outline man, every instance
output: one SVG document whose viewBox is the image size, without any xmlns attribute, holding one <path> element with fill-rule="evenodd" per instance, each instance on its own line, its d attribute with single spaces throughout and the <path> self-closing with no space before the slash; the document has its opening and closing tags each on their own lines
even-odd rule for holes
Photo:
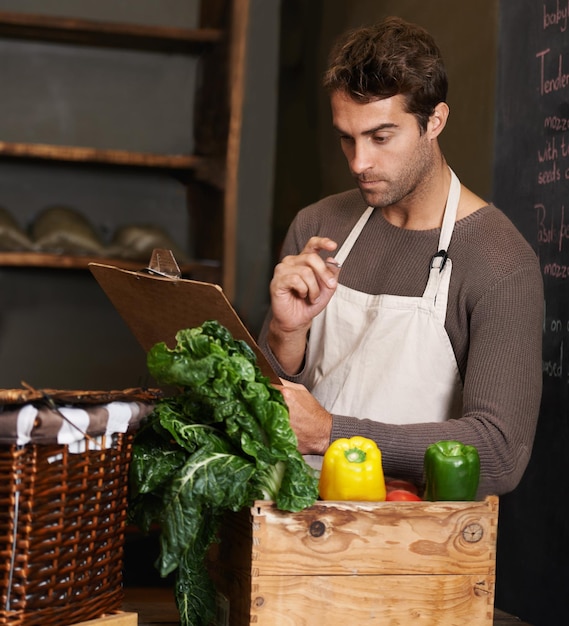
<svg viewBox="0 0 569 626">
<path fill-rule="evenodd" d="M 446 72 L 437 46 L 425 29 L 390 17 L 376 26 L 349 32 L 334 48 L 324 82 L 330 97 L 334 128 L 358 188 L 326 198 L 299 212 L 289 230 L 270 286 L 271 310 L 258 341 L 283 380 L 283 392 L 302 453 L 318 461 L 332 440 L 359 434 L 374 439 L 382 451 L 385 474 L 423 483 L 423 454 L 430 443 L 451 438 L 476 446 L 481 458 L 480 496 L 510 492 L 519 483 L 530 457 L 541 396 L 541 340 L 543 308 L 543 286 L 537 257 L 510 221 L 498 209 L 462 186 L 446 162 L 437 141 L 448 120 Z"/>
</svg>

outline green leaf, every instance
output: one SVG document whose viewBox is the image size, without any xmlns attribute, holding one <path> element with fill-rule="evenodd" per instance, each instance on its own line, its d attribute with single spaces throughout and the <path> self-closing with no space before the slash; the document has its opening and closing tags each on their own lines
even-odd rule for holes
<svg viewBox="0 0 569 626">
<path fill-rule="evenodd" d="M 157 381 L 179 389 L 179 393 L 158 403 L 148 421 L 135 437 L 131 483 L 130 510 L 134 519 L 147 529 L 154 520 L 160 524 L 160 554 L 156 564 L 163 577 L 176 571 L 176 596 L 182 626 L 205 626 L 212 615 L 215 604 L 214 590 L 205 568 L 205 557 L 224 513 L 252 506 L 254 499 L 273 499 L 282 510 L 298 511 L 313 504 L 318 497 L 318 479 L 298 451 L 296 435 L 290 426 L 288 411 L 282 395 L 259 370 L 253 350 L 245 342 L 234 340 L 228 330 L 215 321 L 209 321 L 196 328 L 178 331 L 175 346 L 172 350 L 163 343 L 156 344 L 147 354 L 148 371 Z"/>
<path fill-rule="evenodd" d="M 161 518 L 161 551 L 159 567 L 162 576 L 166 576 L 178 567 L 185 551 L 192 546 L 201 531 L 204 513 L 228 510 L 239 510 L 250 503 L 250 480 L 255 468 L 250 462 L 231 454 L 215 452 L 205 449 L 201 449 L 192 455 L 181 469 L 173 478 L 164 496 L 164 507 Z"/>
</svg>

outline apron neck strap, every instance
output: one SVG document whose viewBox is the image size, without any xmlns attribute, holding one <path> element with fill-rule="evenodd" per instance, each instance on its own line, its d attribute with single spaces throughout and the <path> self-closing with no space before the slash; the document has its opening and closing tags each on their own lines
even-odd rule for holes
<svg viewBox="0 0 569 626">
<path fill-rule="evenodd" d="M 431 269 L 436 268 L 442 271 L 447 261 L 448 256 L 447 251 L 452 235 L 454 228 L 460 196 L 460 183 L 458 178 L 450 167 L 451 181 L 443 218 L 443 221 L 439 238 L 438 248 L 438 252 L 434 254 L 431 260 Z"/>
<path fill-rule="evenodd" d="M 459 179 L 449 166 L 449 170 L 451 175 L 451 181 L 444 214 L 439 241 L 439 251 L 446 251 L 450 243 L 455 224 L 459 201 L 461 188 Z"/>
<path fill-rule="evenodd" d="M 368 206 L 344 242 L 340 250 L 335 256 L 335 260 L 341 265 L 344 263 L 348 255 L 372 213 L 375 207 Z"/>
</svg>

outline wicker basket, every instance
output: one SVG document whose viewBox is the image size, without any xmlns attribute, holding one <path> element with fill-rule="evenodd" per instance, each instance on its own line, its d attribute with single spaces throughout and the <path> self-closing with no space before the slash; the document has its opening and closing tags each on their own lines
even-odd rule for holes
<svg viewBox="0 0 569 626">
<path fill-rule="evenodd" d="M 78 392 L 46 390 L 0 390 L 0 604 L 0 625 L 63 626 L 96 618 L 120 608 L 123 594 L 122 587 L 123 548 L 127 509 L 128 473 L 133 433 L 141 419 L 150 412 L 159 393 L 151 390 L 127 390 L 120 392 Z M 62 407 L 78 409 L 78 414 L 95 415 L 84 435 L 83 446 L 58 443 L 57 434 L 66 420 Z M 110 433 L 100 414 L 111 415 L 111 407 L 131 408 L 133 417 L 123 431 Z M 6 443 L 23 408 L 32 410 L 33 426 L 26 431 L 23 444 L 21 431 L 15 443 Z M 52 441 L 51 433 L 56 433 L 56 439 Z"/>
</svg>

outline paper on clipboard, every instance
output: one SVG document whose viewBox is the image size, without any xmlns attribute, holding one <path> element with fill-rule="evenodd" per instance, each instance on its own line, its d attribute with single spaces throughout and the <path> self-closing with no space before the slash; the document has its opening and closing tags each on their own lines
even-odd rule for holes
<svg viewBox="0 0 569 626">
<path fill-rule="evenodd" d="M 219 286 L 215 284 L 178 278 L 173 278 L 123 269 L 113 266 L 96 263 L 89 263 L 89 269 L 146 353 L 155 344 L 163 341 L 171 348 L 176 346 L 175 334 L 182 329 L 196 327 L 209 320 L 216 320 L 230 331 L 234 338 L 244 340 L 255 352 L 261 372 L 270 379 L 272 383 L 281 383 L 279 378 Z"/>
</svg>

